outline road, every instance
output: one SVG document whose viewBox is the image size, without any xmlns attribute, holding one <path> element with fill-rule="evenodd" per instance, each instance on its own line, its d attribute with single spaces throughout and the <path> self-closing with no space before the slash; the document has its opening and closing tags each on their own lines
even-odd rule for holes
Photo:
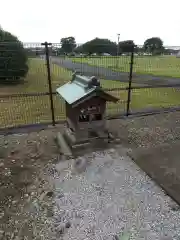
<svg viewBox="0 0 180 240">
<path fill-rule="evenodd" d="M 50 57 L 51 62 L 72 71 L 78 71 L 85 75 L 90 76 L 94 75 L 101 78 L 109 80 L 118 80 L 122 82 L 128 82 L 129 77 L 129 73 L 119 72 L 114 71 L 110 69 L 103 67 L 91 66 L 85 63 L 81 64 L 82 63 L 74 63 L 70 60 L 68 59 L 64 59 L 57 57 Z M 155 76 L 147 75 L 133 74 L 133 82 L 135 83 L 151 85 L 158 85 L 163 84 L 161 85 L 172 84 L 180 84 L 180 78 L 176 78 L 159 76 Z"/>
</svg>

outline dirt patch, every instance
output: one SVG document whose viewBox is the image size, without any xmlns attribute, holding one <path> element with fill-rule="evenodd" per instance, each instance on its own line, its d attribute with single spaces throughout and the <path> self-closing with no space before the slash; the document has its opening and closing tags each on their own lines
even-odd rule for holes
<svg viewBox="0 0 180 240">
<path fill-rule="evenodd" d="M 149 175 L 160 185 L 165 189 L 167 193 L 171 196 L 180 204 L 180 166 L 179 157 L 180 135 L 180 112 L 164 114 L 125 120 L 114 120 L 109 123 L 111 129 L 117 133 L 121 140 L 121 143 L 127 147 L 127 146 L 133 150 L 129 154 L 137 164 L 141 168 Z"/>
<path fill-rule="evenodd" d="M 49 217 L 53 202 L 49 193 L 53 192 L 53 185 L 50 180 L 49 172 L 48 172 L 53 161 L 56 161 L 58 156 L 56 147 L 53 140 L 54 134 L 53 130 L 48 130 L 35 133 L 6 136 L 0 136 L 0 213 L 0 239 L 39 239 L 43 231 L 46 232 L 48 224 L 48 217 Z"/>
</svg>

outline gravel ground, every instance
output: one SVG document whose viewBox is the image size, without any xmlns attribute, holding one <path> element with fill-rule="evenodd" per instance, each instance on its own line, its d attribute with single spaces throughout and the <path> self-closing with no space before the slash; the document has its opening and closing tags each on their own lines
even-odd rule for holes
<svg viewBox="0 0 180 240">
<path fill-rule="evenodd" d="M 116 131 L 121 140 L 121 145 L 110 145 L 110 149 L 96 151 L 91 149 L 89 154 L 85 148 L 84 154 L 75 159 L 65 160 L 60 156 L 54 143 L 54 135 L 60 127 L 34 133 L 5 136 L 0 136 L 0 240 L 39 240 L 94 239 L 116 239 L 125 233 L 130 233 L 132 239 L 180 239 L 180 210 L 178 206 L 126 155 L 137 149 L 152 149 L 163 144 L 172 144 L 180 140 L 180 113 L 173 113 L 135 119 L 110 121 L 109 125 L 112 130 Z M 173 158 L 174 153 L 177 157 L 178 152 L 171 151 L 168 156 Z M 180 174 L 175 163 L 177 170 L 176 174 Z"/>
<path fill-rule="evenodd" d="M 164 113 L 150 116 L 133 118 L 119 120 L 115 120 L 109 121 L 109 128 L 118 135 L 123 145 L 133 148 L 133 149 L 142 148 L 148 149 L 163 145 L 164 144 L 172 144 L 180 140 L 180 112 L 173 112 L 171 113 Z"/>
<path fill-rule="evenodd" d="M 175 207 L 175 204 L 152 180 L 148 178 L 146 174 L 139 169 L 126 154 L 126 149 L 119 146 L 105 151 L 94 152 L 86 155 L 82 159 L 80 156 L 79 160 L 87 160 L 88 164 L 86 171 L 80 174 L 75 174 L 76 170 L 69 167 L 67 162 L 59 163 L 56 167 L 59 171 L 61 175 L 56 174 L 55 186 L 57 195 L 55 199 L 57 207 L 55 209 L 54 233 L 57 238 L 61 236 L 63 240 L 70 239 L 110 239 L 122 239 L 119 237 L 125 233 L 129 233 L 131 237 L 126 239 L 180 239 L 180 210 L 176 211 L 172 210 L 172 203 Z M 68 223 L 69 228 L 63 228 Z"/>
</svg>

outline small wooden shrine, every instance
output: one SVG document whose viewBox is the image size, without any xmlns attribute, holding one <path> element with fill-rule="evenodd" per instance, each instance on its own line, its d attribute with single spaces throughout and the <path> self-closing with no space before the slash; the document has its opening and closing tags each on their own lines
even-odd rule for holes
<svg viewBox="0 0 180 240">
<path fill-rule="evenodd" d="M 106 127 L 106 102 L 117 102 L 119 99 L 107 93 L 102 89 L 100 85 L 100 81 L 95 77 L 89 77 L 80 75 L 76 75 L 76 73 L 74 73 L 71 81 L 58 88 L 56 91 L 65 101 L 66 111 L 66 119 L 67 127 L 65 130 L 64 136 L 70 145 L 78 144 L 79 143 L 90 139 L 99 137 L 104 136 L 108 137 L 108 131 Z"/>
</svg>

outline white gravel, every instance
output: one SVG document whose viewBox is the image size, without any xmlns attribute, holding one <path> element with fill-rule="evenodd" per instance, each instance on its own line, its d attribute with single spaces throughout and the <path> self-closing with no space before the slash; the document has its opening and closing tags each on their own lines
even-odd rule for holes
<svg viewBox="0 0 180 240">
<path fill-rule="evenodd" d="M 71 240 L 99 239 L 106 240 L 119 239 L 112 236 L 116 235 L 120 236 L 125 232 L 131 235 L 130 239 L 150 239 L 154 240 L 159 239 L 180 239 L 180 210 L 173 211 L 171 206 L 176 204 L 143 172 L 138 168 L 126 154 L 126 150 L 120 146 L 116 149 L 112 149 L 104 151 L 96 152 L 83 156 L 90 162 L 87 166 L 86 171 L 76 174 L 70 170 L 66 169 L 70 162 L 59 163 L 57 169 L 61 172 L 55 181 L 55 186 L 57 195 L 55 201 L 56 201 L 54 229 L 56 235 L 56 239 Z M 65 222 L 70 222 L 71 226 L 67 230 L 62 230 Z"/>
</svg>

